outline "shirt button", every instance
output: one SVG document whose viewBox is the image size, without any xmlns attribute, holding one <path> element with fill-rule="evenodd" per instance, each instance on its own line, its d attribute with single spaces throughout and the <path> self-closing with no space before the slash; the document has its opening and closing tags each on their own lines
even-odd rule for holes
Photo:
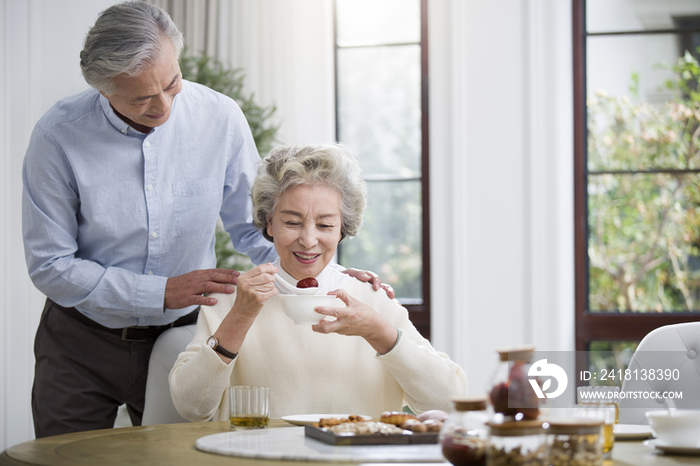
<svg viewBox="0 0 700 466">
<path fill-rule="evenodd" d="M 146 148 L 149 148 L 150 146 L 150 142 L 146 141 L 144 145 L 145 145 Z"/>
<path fill-rule="evenodd" d="M 148 185 L 147 188 L 148 191 L 152 191 L 153 189 L 153 185 Z"/>
<path fill-rule="evenodd" d="M 156 231 L 153 231 L 152 233 L 152 237 L 155 238 L 157 238 L 158 235 Z"/>
</svg>

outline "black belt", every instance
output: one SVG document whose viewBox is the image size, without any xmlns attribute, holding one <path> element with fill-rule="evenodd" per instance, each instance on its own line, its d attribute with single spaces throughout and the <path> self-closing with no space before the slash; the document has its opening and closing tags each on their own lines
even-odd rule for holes
<svg viewBox="0 0 700 466">
<path fill-rule="evenodd" d="M 47 300 L 52 305 L 59 309 L 71 317 L 92 328 L 120 336 L 122 340 L 131 341 L 143 341 L 155 339 L 162 333 L 170 328 L 188 325 L 196 323 L 200 307 L 198 307 L 190 313 L 169 324 L 161 326 L 138 326 L 122 328 L 112 328 L 106 327 L 92 320 L 79 311 L 75 307 L 68 308 L 61 306 L 51 300 Z"/>
</svg>

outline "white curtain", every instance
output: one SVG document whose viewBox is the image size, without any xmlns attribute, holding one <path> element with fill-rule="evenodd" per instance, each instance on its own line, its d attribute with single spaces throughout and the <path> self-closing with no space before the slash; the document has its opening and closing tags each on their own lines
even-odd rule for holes
<svg viewBox="0 0 700 466">
<path fill-rule="evenodd" d="M 335 109 L 333 14 L 332 0 L 148 0 L 167 11 L 183 33 L 188 53 L 203 53 L 229 66 L 243 69 L 245 76 L 244 91 L 253 94 L 259 106 L 276 106 L 274 121 L 280 128 L 278 135 L 279 143 L 305 143 L 330 142 L 335 139 Z"/>
<path fill-rule="evenodd" d="M 196 53 L 204 52 L 209 56 L 217 58 L 217 37 L 219 9 L 220 0 L 149 0 L 149 2 L 162 8 L 167 11 L 184 36 L 187 48 Z"/>
</svg>

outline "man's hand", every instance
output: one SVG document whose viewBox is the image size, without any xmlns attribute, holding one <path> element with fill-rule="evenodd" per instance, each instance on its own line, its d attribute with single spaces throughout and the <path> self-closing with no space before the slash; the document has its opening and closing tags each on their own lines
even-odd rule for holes
<svg viewBox="0 0 700 466">
<path fill-rule="evenodd" d="M 240 272 L 227 269 L 208 269 L 206 270 L 198 270 L 174 277 L 169 278 L 166 283 L 164 303 L 165 308 L 172 309 L 181 309 L 193 305 L 213 305 L 217 302 L 215 298 L 210 298 L 203 295 L 217 292 L 224 293 L 233 293 L 236 282 Z"/>
<path fill-rule="evenodd" d="M 355 269 L 351 268 L 346 268 L 343 272 L 363 282 L 370 282 L 372 285 L 374 290 L 377 291 L 381 288 L 384 289 L 387 295 L 391 299 L 395 299 L 395 293 L 393 289 L 390 285 L 386 284 L 382 284 L 380 277 L 372 272 Z"/>
</svg>

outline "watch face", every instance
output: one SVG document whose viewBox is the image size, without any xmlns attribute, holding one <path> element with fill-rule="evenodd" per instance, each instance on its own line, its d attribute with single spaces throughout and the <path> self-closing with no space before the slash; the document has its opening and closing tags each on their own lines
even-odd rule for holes
<svg viewBox="0 0 700 466">
<path fill-rule="evenodd" d="M 213 336 L 211 336 L 207 341 L 208 346 L 210 346 L 213 350 L 217 345 L 217 341 L 215 337 Z"/>
</svg>

